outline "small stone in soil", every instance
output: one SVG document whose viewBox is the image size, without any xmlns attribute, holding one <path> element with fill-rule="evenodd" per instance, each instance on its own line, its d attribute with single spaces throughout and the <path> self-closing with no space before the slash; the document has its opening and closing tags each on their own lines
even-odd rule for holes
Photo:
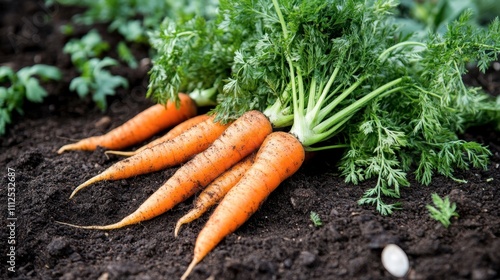
<svg viewBox="0 0 500 280">
<path fill-rule="evenodd" d="M 47 249 L 48 253 L 52 256 L 61 256 L 67 254 L 69 250 L 69 244 L 67 240 L 65 238 L 58 237 L 54 239 L 47 245 Z"/>
<path fill-rule="evenodd" d="M 312 266 L 316 259 L 316 255 L 313 254 L 313 253 L 306 251 L 302 251 L 299 256 L 299 263 L 305 266 Z"/>
<path fill-rule="evenodd" d="M 294 262 L 290 259 L 288 258 L 284 260 L 283 264 L 286 269 L 287 267 L 287 269 L 292 267 L 293 263 Z"/>
<path fill-rule="evenodd" d="M 388 244 L 382 252 L 382 263 L 386 270 L 392 275 L 396 277 L 402 277 L 406 275 L 409 269 L 409 261 L 407 256 L 405 252 L 398 246 L 394 244 Z"/>
</svg>

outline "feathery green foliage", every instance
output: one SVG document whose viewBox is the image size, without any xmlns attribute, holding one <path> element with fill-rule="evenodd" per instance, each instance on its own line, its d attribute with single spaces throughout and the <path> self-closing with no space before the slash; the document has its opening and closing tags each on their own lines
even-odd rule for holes
<svg viewBox="0 0 500 280">
<path fill-rule="evenodd" d="M 176 18 L 178 19 L 165 18 L 159 29 L 150 33 L 150 43 L 157 54 L 153 60 L 153 66 L 150 72 L 150 80 L 148 92 L 148 96 L 152 96 L 158 103 L 164 103 L 168 100 L 176 100 L 179 92 L 184 92 L 197 94 L 200 100 L 205 99 L 202 103 L 215 103 L 215 95 L 222 90 L 224 80 L 228 78 L 231 72 L 230 66 L 232 62 L 234 53 L 240 44 L 244 40 L 244 36 L 239 29 L 224 23 L 222 16 L 212 19 L 208 19 L 199 15 Z"/>
<path fill-rule="evenodd" d="M 450 202 L 449 197 L 445 197 L 443 200 L 438 194 L 434 193 L 432 195 L 432 199 L 434 206 L 426 205 L 431 217 L 437 221 L 439 221 L 444 227 L 448 228 L 451 224 L 450 218 L 454 217 L 460 217 L 456 211 L 456 204 Z"/>
<path fill-rule="evenodd" d="M 321 219 L 318 213 L 311 211 L 310 214 L 310 219 L 315 227 L 321 227 L 323 224 Z"/>
<path fill-rule="evenodd" d="M 459 139 L 458 134 L 469 126 L 490 122 L 495 115 L 490 112 L 500 112 L 500 104 L 479 89 L 466 87 L 461 78 L 466 72 L 466 66 L 475 62 L 482 72 L 497 58 L 500 51 L 500 24 L 497 18 L 485 29 L 480 29 L 470 21 L 471 11 L 465 12 L 448 25 L 445 33 L 430 33 L 416 41 L 410 41 L 411 36 L 402 36 L 393 14 L 398 2 L 390 0 L 341 1 L 259 0 L 221 0 L 219 17 L 209 20 L 197 18 L 182 22 L 166 22 L 158 34 L 155 46 L 165 56 L 156 60 L 151 76 L 150 93 L 161 98 L 174 98 L 179 89 L 203 89 L 215 87 L 219 90 L 218 104 L 214 111 L 219 119 L 226 120 L 236 118 L 246 111 L 256 109 L 265 112 L 276 127 L 291 127 L 290 132 L 299 139 L 308 151 L 342 147 L 347 148 L 338 166 L 347 182 L 356 184 L 367 179 L 374 179 L 374 186 L 365 192 L 359 204 L 373 204 L 380 213 L 387 215 L 400 207 L 399 203 L 387 204 L 385 197 L 399 198 L 401 187 L 409 186 L 408 171 L 413 170 L 418 181 L 428 185 L 436 173 L 454 178 L 454 169 L 485 168 L 490 154 L 487 148 L 479 144 Z"/>
</svg>

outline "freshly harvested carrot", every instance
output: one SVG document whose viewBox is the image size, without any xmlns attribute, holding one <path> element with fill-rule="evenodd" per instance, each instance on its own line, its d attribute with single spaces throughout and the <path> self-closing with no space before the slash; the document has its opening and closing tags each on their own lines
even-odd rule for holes
<svg viewBox="0 0 500 280">
<path fill-rule="evenodd" d="M 157 104 L 150 107 L 123 124 L 103 135 L 86 138 L 74 143 L 62 146 L 57 152 L 60 154 L 69 150 L 94 150 L 99 146 L 109 149 L 119 150 L 141 142 L 147 139 L 157 133 L 167 128 L 177 124 L 196 115 L 198 110 L 196 104 L 187 94 L 179 93 L 180 105 L 178 108 L 174 102 L 169 102 L 165 105 Z"/>
<path fill-rule="evenodd" d="M 229 190 L 239 181 L 254 162 L 255 154 L 252 154 L 244 159 L 227 171 L 218 177 L 198 195 L 194 203 L 194 208 L 189 212 L 178 220 L 173 234 L 177 237 L 179 229 L 183 225 L 191 222 L 198 218 L 211 207 L 220 201 Z"/>
<path fill-rule="evenodd" d="M 176 137 L 183 133 L 183 132 L 200 123 L 205 121 L 210 117 L 206 114 L 202 114 L 191 118 L 179 124 L 170 130 L 164 135 L 154 140 L 134 151 L 119 151 L 115 150 L 105 151 L 105 154 L 113 154 L 125 156 L 132 156 L 146 149 L 146 148 L 150 148 L 154 146 Z"/>
<path fill-rule="evenodd" d="M 254 213 L 255 213 L 263 202 L 273 190 L 283 181 L 297 171 L 304 161 L 305 154 L 303 146 L 293 135 L 283 132 L 274 132 L 267 137 L 258 152 L 255 159 L 254 163 L 241 179 L 225 196 L 213 213 L 199 234 L 195 244 L 193 259 L 186 271 L 183 275 L 181 279 L 185 279 L 191 272 L 194 267 L 221 241 L 229 234 L 233 232 L 245 222 Z"/>
<path fill-rule="evenodd" d="M 225 131 L 229 124 L 224 124 L 214 121 L 214 117 L 210 117 L 197 125 L 185 131 L 179 136 L 155 146 L 148 148 L 133 156 L 122 160 L 109 167 L 101 173 L 89 179 L 77 187 L 72 193 L 70 199 L 79 191 L 87 186 L 96 182 L 107 180 L 118 180 L 132 177 L 138 175 L 154 172 L 183 163 L 199 153 L 205 150 Z"/>
<path fill-rule="evenodd" d="M 272 131 L 272 127 L 267 118 L 261 113 L 257 111 L 249 111 L 244 114 L 228 127 L 224 132 L 209 148 L 195 156 L 194 158 L 182 166 L 154 193 L 135 211 L 118 222 L 113 224 L 102 226 L 79 226 L 71 225 L 79 228 L 108 230 L 111 229 L 116 229 L 151 219 L 169 210 L 195 193 L 206 186 L 221 174 L 242 159 L 258 149 L 264 140 Z"/>
</svg>

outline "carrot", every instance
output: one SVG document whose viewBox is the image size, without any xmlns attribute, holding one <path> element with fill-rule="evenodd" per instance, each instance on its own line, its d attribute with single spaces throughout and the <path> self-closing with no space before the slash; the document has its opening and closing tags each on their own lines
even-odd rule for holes
<svg viewBox="0 0 500 280">
<path fill-rule="evenodd" d="M 191 272 L 194 267 L 221 241 L 229 234 L 233 232 L 252 216 L 257 210 L 270 193 L 284 180 L 296 172 L 304 161 L 305 154 L 303 146 L 293 135 L 283 132 L 274 132 L 267 137 L 256 155 L 255 162 L 245 174 L 243 178 L 229 191 L 217 207 L 199 234 L 195 244 L 193 259 L 181 279 L 185 279 Z"/>
<path fill-rule="evenodd" d="M 87 186 L 96 182 L 107 180 L 116 180 L 128 178 L 138 175 L 157 171 L 180 164 L 185 162 L 197 154 L 205 150 L 222 134 L 229 124 L 223 124 L 214 121 L 214 117 L 211 117 L 191 128 L 185 131 L 177 137 L 155 146 L 148 148 L 133 156 L 122 160 L 109 167 L 101 173 L 89 179 L 77 187 L 72 193 L 70 199 L 79 191 Z"/>
<path fill-rule="evenodd" d="M 243 176 L 253 163 L 256 154 L 252 154 L 244 159 L 227 171 L 218 177 L 198 195 L 194 203 L 194 208 L 189 212 L 178 220 L 173 234 L 177 237 L 179 229 L 183 225 L 191 222 L 198 218 L 210 208 L 221 200 L 224 196 Z"/>
<path fill-rule="evenodd" d="M 75 226 L 80 228 L 109 230 L 110 229 L 116 229 L 151 219 L 169 210 L 179 203 L 191 196 L 199 190 L 206 186 L 226 170 L 257 149 L 268 135 L 272 132 L 272 127 L 267 118 L 261 113 L 257 111 L 249 111 L 244 114 L 228 127 L 224 133 L 207 149 L 182 166 L 154 193 L 135 211 L 117 223 L 103 226 Z"/>
<path fill-rule="evenodd" d="M 164 135 L 154 140 L 134 151 L 117 151 L 115 150 L 105 151 L 105 154 L 113 154 L 125 156 L 132 156 L 146 149 L 146 148 L 150 148 L 154 146 L 164 142 L 170 139 L 172 139 L 178 136 L 190 128 L 208 119 L 210 117 L 206 114 L 202 114 L 204 115 L 199 115 L 191 118 L 177 125 Z"/>
<path fill-rule="evenodd" d="M 167 128 L 179 123 L 196 115 L 197 111 L 196 103 L 187 95 L 179 93 L 180 105 L 178 108 L 174 102 L 169 102 L 165 105 L 157 104 L 150 107 L 123 124 L 103 135 L 86 138 L 74 143 L 62 146 L 57 152 L 60 154 L 69 150 L 94 150 L 99 146 L 109 149 L 121 149 L 143 141 L 157 133 Z"/>
</svg>

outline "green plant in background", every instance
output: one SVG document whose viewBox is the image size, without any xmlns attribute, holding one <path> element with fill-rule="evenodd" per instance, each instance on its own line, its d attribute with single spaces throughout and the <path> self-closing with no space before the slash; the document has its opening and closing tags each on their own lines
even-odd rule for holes
<svg viewBox="0 0 500 280">
<path fill-rule="evenodd" d="M 402 14 L 406 19 L 401 21 L 400 23 L 405 25 L 405 28 L 409 31 L 421 31 L 444 32 L 447 24 L 456 19 L 467 9 L 477 10 L 473 0 L 462 0 L 458 1 L 454 0 L 424 0 L 420 1 L 410 0 L 401 0 L 400 9 L 402 10 Z"/>
<path fill-rule="evenodd" d="M 205 18 L 215 17 L 218 5 L 218 0 L 203 1 L 177 0 L 154 0 L 141 2 L 134 0 L 46 0 L 45 5 L 50 6 L 56 4 L 71 6 L 80 6 L 86 8 L 85 12 L 74 16 L 73 23 L 89 25 L 100 23 L 108 23 L 108 32 L 119 32 L 124 38 L 116 47 L 118 58 L 124 62 L 132 69 L 137 68 L 138 64 L 128 44 L 130 42 L 150 44 L 150 37 L 158 28 L 164 20 L 176 18 L 182 21 L 187 21 L 196 15 Z M 116 65 L 116 60 L 107 57 L 101 61 L 96 60 L 110 47 L 108 43 L 104 42 L 97 31 L 92 30 L 80 39 L 72 39 L 64 46 L 64 52 L 70 54 L 73 63 L 82 75 L 71 82 L 70 89 L 76 90 L 81 97 L 93 92 L 93 99 L 103 111 L 106 107 L 106 95 L 114 95 L 114 89 L 119 86 L 126 86 L 127 82 L 123 78 L 111 75 L 109 71 L 104 70 L 105 67 Z M 65 26 L 60 30 L 65 34 L 73 34 L 72 26 Z M 215 92 L 215 88 L 210 88 L 208 92 Z M 154 55 L 153 48 L 150 56 Z"/>
<path fill-rule="evenodd" d="M 71 61 L 81 74 L 80 76 L 73 79 L 70 84 L 70 90 L 76 91 L 81 98 L 86 96 L 91 92 L 93 100 L 101 110 L 105 110 L 107 106 L 106 96 L 115 94 L 116 88 L 120 86 L 128 87 L 128 83 L 126 79 L 120 76 L 114 76 L 105 68 L 118 65 L 118 62 L 114 59 L 109 57 L 97 58 L 109 49 L 109 44 L 103 41 L 97 30 L 92 30 L 80 39 L 72 39 L 65 45 L 63 51 L 71 56 Z M 132 66 L 136 65 L 135 59 L 126 45 L 117 45 L 119 55 L 128 63 Z"/>
<path fill-rule="evenodd" d="M 72 39 L 63 47 L 63 52 L 69 54 L 74 65 L 81 70 L 83 68 L 83 64 L 90 58 L 96 57 L 100 57 L 102 54 L 110 49 L 109 43 L 104 41 L 96 30 L 92 29 L 80 39 Z M 124 41 L 120 41 L 117 45 L 116 48 L 119 58 L 123 61 L 128 64 L 129 67 L 135 69 L 137 66 L 137 62 L 130 49 Z"/>
<path fill-rule="evenodd" d="M 426 205 L 426 207 L 430 213 L 430 216 L 434 219 L 440 222 L 444 227 L 448 228 L 451 223 L 450 219 L 453 217 L 460 217 L 456 211 L 456 204 L 450 202 L 449 197 L 445 197 L 443 200 L 438 194 L 434 193 L 432 195 L 432 200 L 436 208 L 430 205 Z"/>
<path fill-rule="evenodd" d="M 6 125 L 11 123 L 11 115 L 13 111 L 17 111 L 19 114 L 23 114 L 23 109 L 22 109 L 25 99 L 31 102 L 42 102 L 47 95 L 47 91 L 41 86 L 37 77 L 39 77 L 42 81 L 51 80 L 61 80 L 61 73 L 59 69 L 53 66 L 38 64 L 20 69 L 16 74 L 11 68 L 4 66 L 0 67 L 0 85 L 6 85 L 4 86 L 0 86 L 0 135 L 4 135 L 5 131 Z"/>
<path fill-rule="evenodd" d="M 129 66 L 130 68 L 135 69 L 138 67 L 138 64 L 130 49 L 124 41 L 120 41 L 116 47 L 119 58 Z"/>
<path fill-rule="evenodd" d="M 500 16 L 500 7 L 497 0 L 401 0 L 399 7 L 400 14 L 397 20 L 404 34 L 410 34 L 415 32 L 414 36 L 419 37 L 425 36 L 428 31 L 435 32 L 442 34 L 446 31 L 447 25 L 456 20 L 466 11 L 471 11 L 473 16 L 470 17 L 470 23 L 478 26 L 487 26 L 496 16 Z"/>
<path fill-rule="evenodd" d="M 71 60 L 74 65 L 81 70 L 86 61 L 90 58 L 97 57 L 101 56 L 104 52 L 108 50 L 110 46 L 107 42 L 103 41 L 101 37 L 97 31 L 93 29 L 89 31 L 86 35 L 79 39 L 74 38 L 67 42 L 63 48 L 63 52 L 68 54 L 71 56 Z"/>
<path fill-rule="evenodd" d="M 165 17 L 174 18 L 197 14 L 209 18 L 214 17 L 216 13 L 216 9 L 218 5 L 218 0 L 201 1 L 181 0 L 151 0 L 147 1 L 125 0 L 46 0 L 46 5 L 52 5 L 56 3 L 64 5 L 82 6 L 87 8 L 83 14 L 79 14 L 74 17 L 74 22 L 87 25 L 91 25 L 95 23 L 108 23 L 108 31 L 112 32 L 116 31 L 122 35 L 127 41 L 131 42 L 148 43 L 148 32 L 156 29 Z"/>
<path fill-rule="evenodd" d="M 94 58 L 90 59 L 83 64 L 83 70 L 81 76 L 74 78 L 70 84 L 70 90 L 76 91 L 80 97 L 84 97 L 91 93 L 93 100 L 101 110 L 105 110 L 107 106 L 106 96 L 115 94 L 116 88 L 120 86 L 128 87 L 128 81 L 124 78 L 120 76 L 113 76 L 108 70 L 104 69 L 111 66 L 119 65 L 117 61 L 108 57 L 102 59 Z"/>
<path fill-rule="evenodd" d="M 500 16 L 500 8 L 499 1 L 497 0 L 473 0 L 476 4 L 478 12 L 479 18 L 479 22 L 481 25 L 485 25 L 490 23 L 495 17 Z"/>
<path fill-rule="evenodd" d="M 67 36 L 72 36 L 75 30 L 73 25 L 71 24 L 64 24 L 60 26 L 59 31 L 63 34 Z"/>
</svg>

